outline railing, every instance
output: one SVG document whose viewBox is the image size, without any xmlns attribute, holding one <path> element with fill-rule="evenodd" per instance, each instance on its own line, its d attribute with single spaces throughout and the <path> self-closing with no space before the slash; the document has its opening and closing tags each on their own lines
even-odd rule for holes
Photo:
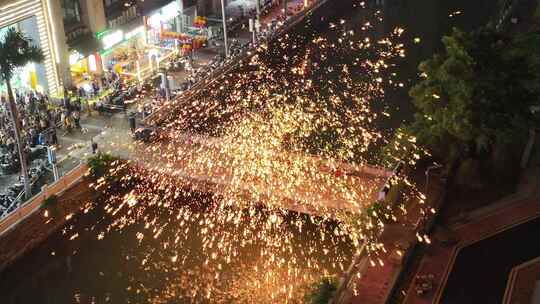
<svg viewBox="0 0 540 304">
<path fill-rule="evenodd" d="M 73 185 L 78 182 L 87 171 L 89 167 L 85 164 L 81 163 L 58 180 L 52 184 L 43 186 L 42 191 L 34 196 L 29 200 L 25 202 L 14 211 L 0 220 L 0 236 L 12 229 L 33 213 L 39 210 L 44 200 L 52 195 L 58 195 L 68 189 Z"/>
</svg>

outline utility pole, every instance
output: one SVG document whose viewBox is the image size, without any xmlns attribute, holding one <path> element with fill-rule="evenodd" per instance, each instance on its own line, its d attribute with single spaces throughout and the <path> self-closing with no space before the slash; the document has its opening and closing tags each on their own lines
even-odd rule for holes
<svg viewBox="0 0 540 304">
<path fill-rule="evenodd" d="M 259 34 L 260 26 L 261 25 L 260 20 L 261 13 L 260 4 L 260 0 L 256 0 L 256 20 L 255 29 L 257 34 Z"/>
<path fill-rule="evenodd" d="M 260 0 L 256 0 L 256 18 L 259 23 L 260 23 L 260 17 L 261 13 L 260 6 Z"/>
<path fill-rule="evenodd" d="M 178 8 L 179 11 L 178 11 L 176 31 L 180 33 L 183 33 L 183 0 L 176 0 L 176 1 Z"/>
<path fill-rule="evenodd" d="M 227 24 L 225 8 L 225 4 L 224 1 L 226 0 L 221 0 L 222 13 L 223 27 L 224 46 L 225 50 L 225 57 L 227 58 L 229 57 L 229 53 L 227 35 Z"/>
<path fill-rule="evenodd" d="M 258 36 L 261 29 L 261 0 L 256 0 L 257 17 L 257 21 L 255 24 L 255 31 L 256 29 L 257 33 Z M 257 39 L 258 41 L 258 37 L 257 35 Z"/>
<path fill-rule="evenodd" d="M 254 46 L 256 43 L 256 30 L 255 26 L 256 22 L 256 19 L 249 18 L 249 30 L 252 34 L 252 42 Z"/>
</svg>

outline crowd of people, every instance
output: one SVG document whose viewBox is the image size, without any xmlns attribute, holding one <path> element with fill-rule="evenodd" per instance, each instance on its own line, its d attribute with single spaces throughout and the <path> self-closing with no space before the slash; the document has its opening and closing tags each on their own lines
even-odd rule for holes
<svg viewBox="0 0 540 304">
<path fill-rule="evenodd" d="M 15 105 L 18 111 L 21 130 L 21 140 L 27 149 L 39 145 L 53 144 L 57 143 L 56 133 L 53 131 L 58 121 L 62 115 L 62 109 L 51 107 L 48 96 L 40 93 L 33 92 L 23 93 L 15 91 Z M 8 104 L 3 96 L 2 99 L 2 106 L 0 110 L 0 145 L 3 151 L 11 154 L 16 153 L 16 142 L 12 119 Z"/>
</svg>

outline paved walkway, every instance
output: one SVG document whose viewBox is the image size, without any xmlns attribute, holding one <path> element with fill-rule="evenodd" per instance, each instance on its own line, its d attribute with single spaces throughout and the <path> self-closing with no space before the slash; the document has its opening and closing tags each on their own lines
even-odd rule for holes
<svg viewBox="0 0 540 304">
<path fill-rule="evenodd" d="M 407 215 L 399 215 L 395 223 L 387 224 L 383 233 L 380 238 L 380 242 L 384 244 L 385 250 L 375 257 L 369 257 L 370 262 L 366 263 L 364 269 L 358 269 L 360 275 L 353 284 L 354 294 L 349 295 L 346 303 L 356 304 L 365 303 L 381 304 L 386 303 L 399 274 L 403 269 L 403 264 L 404 254 L 418 241 L 416 233 L 419 221 L 422 216 L 420 205 L 417 200 L 408 200 L 404 202 Z M 427 193 L 428 199 L 426 203 L 437 208 L 443 194 L 441 190 L 441 183 L 434 178 Z"/>
<path fill-rule="evenodd" d="M 503 302 L 505 304 L 523 304 L 534 303 L 532 298 L 535 291 L 535 289 L 540 281 L 540 257 L 529 261 L 514 268 L 510 274 Z"/>
</svg>

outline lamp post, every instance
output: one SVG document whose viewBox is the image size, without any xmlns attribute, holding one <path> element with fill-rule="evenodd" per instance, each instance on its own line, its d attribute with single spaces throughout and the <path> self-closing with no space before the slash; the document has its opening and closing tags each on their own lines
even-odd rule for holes
<svg viewBox="0 0 540 304">
<path fill-rule="evenodd" d="M 183 0 L 176 0 L 177 5 L 178 7 L 178 11 L 176 31 L 180 33 L 183 33 Z"/>
<path fill-rule="evenodd" d="M 425 191 L 425 195 L 427 195 L 428 191 L 429 183 L 429 179 L 431 171 L 432 170 L 441 168 L 442 166 L 438 164 L 434 164 L 426 169 L 425 173 L 426 177 L 426 181 L 425 186 L 426 187 Z"/>
<path fill-rule="evenodd" d="M 260 8 L 260 0 L 256 0 L 256 16 L 258 21 L 260 22 L 260 17 L 261 13 Z"/>
<path fill-rule="evenodd" d="M 226 0 L 221 0 L 222 15 L 223 25 L 223 36 L 224 40 L 225 56 L 227 58 L 229 57 L 229 53 L 227 37 L 227 24 L 225 8 L 225 4 L 224 1 Z"/>
<path fill-rule="evenodd" d="M 258 35 L 260 28 L 260 17 L 261 13 L 260 4 L 260 0 L 256 0 L 256 17 L 255 30 Z"/>
</svg>

